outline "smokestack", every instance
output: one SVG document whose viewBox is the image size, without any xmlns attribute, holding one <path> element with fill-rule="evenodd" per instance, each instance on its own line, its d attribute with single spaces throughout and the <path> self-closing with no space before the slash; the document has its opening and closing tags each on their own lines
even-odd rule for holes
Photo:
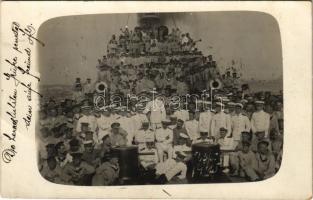
<svg viewBox="0 0 313 200">
<path fill-rule="evenodd" d="M 160 18 L 160 14 L 158 13 L 142 13 L 138 14 L 138 22 L 141 27 L 149 28 L 154 27 L 158 27 L 160 24 L 161 19 Z"/>
</svg>

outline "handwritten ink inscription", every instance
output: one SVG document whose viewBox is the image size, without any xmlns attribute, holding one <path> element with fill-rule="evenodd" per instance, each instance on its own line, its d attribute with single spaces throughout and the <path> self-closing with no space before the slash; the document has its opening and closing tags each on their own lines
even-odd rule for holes
<svg viewBox="0 0 313 200">
<path fill-rule="evenodd" d="M 3 139 L 7 141 L 3 143 L 9 145 L 3 147 L 2 156 L 3 163 L 10 163 L 17 154 L 17 149 L 16 142 L 18 137 L 17 133 L 19 129 L 28 130 L 31 125 L 33 112 L 32 105 L 32 94 L 34 93 L 42 98 L 42 95 L 31 86 L 35 82 L 39 82 L 41 79 L 32 72 L 32 48 L 34 48 L 34 44 L 37 43 L 44 47 L 46 45 L 36 37 L 35 38 L 36 30 L 32 24 L 24 26 L 21 25 L 17 22 L 12 22 L 11 29 L 13 36 L 11 57 L 6 57 L 4 60 L 7 65 L 3 67 L 4 74 L 6 81 L 13 81 L 13 88 L 11 87 L 6 88 L 9 95 L 6 103 L 7 105 L 6 116 L 9 123 L 9 130 L 7 130 L 2 133 Z M 18 102 L 22 103 L 22 109 L 17 109 L 19 104 Z"/>
<path fill-rule="evenodd" d="M 29 104 L 28 107 L 28 109 L 25 117 L 23 117 L 23 119 L 25 123 L 26 128 L 28 129 L 29 125 L 30 126 L 32 115 L 32 108 Z"/>
<path fill-rule="evenodd" d="M 4 149 L 2 152 L 2 158 L 5 163 L 10 163 L 12 159 L 16 154 L 17 153 L 15 149 L 16 148 L 15 145 L 11 145 L 10 148 Z"/>
<path fill-rule="evenodd" d="M 17 99 L 17 89 L 14 89 L 13 92 L 13 94 L 9 96 L 9 101 L 8 99 L 7 105 L 9 105 L 8 110 L 7 109 L 6 113 L 9 118 L 10 123 L 11 121 L 11 127 L 12 131 L 9 133 L 3 133 L 3 134 L 7 139 L 11 141 L 15 141 L 15 140 L 17 129 L 18 124 L 16 107 Z"/>
</svg>

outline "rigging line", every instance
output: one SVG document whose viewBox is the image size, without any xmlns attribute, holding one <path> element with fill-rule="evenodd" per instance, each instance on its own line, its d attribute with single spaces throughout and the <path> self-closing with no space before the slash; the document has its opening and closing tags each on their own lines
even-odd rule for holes
<svg viewBox="0 0 313 200">
<path fill-rule="evenodd" d="M 177 28 L 176 23 L 173 16 L 170 17 L 172 18 L 175 28 Z"/>
<path fill-rule="evenodd" d="M 130 14 L 127 15 L 127 20 L 126 25 L 128 28 L 128 23 L 130 15 Z"/>
</svg>

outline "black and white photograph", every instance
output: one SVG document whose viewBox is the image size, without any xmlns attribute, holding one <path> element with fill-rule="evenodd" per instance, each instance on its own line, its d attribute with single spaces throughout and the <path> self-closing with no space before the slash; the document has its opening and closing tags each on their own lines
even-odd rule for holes
<svg viewBox="0 0 313 200">
<path fill-rule="evenodd" d="M 41 176 L 48 181 L 56 184 L 86 186 L 149 185 L 180 184 L 258 182 L 272 178 L 279 171 L 283 158 L 284 128 L 283 68 L 281 36 L 278 24 L 274 17 L 263 12 L 245 11 L 210 11 L 206 12 L 134 13 L 76 15 L 52 18 L 44 22 L 38 29 L 37 39 L 45 42 L 45 46 L 37 45 L 40 78 L 39 93 L 43 96 L 40 100 L 39 115 L 36 122 L 37 165 Z"/>
</svg>

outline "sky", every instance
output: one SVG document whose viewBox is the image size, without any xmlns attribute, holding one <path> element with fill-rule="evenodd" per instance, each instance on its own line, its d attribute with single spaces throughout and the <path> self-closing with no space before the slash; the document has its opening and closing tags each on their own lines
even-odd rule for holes
<svg viewBox="0 0 313 200">
<path fill-rule="evenodd" d="M 222 72 L 228 65 L 229 67 L 234 59 L 238 64 L 239 60 L 244 66 L 238 70 L 242 73 L 242 77 L 247 80 L 263 80 L 267 81 L 281 79 L 282 77 L 282 58 L 281 41 L 278 24 L 274 18 L 267 14 L 259 12 L 195 12 L 191 13 L 171 13 L 161 14 L 162 22 L 170 28 L 177 26 L 184 32 L 188 32 L 194 40 L 201 39 L 202 41 L 198 43 L 198 48 L 206 55 L 212 54 Z M 73 84 L 77 76 L 83 79 L 89 78 L 96 79 L 97 75 L 97 71 L 96 66 L 99 58 L 106 54 L 106 46 L 112 34 L 118 35 L 121 28 L 127 26 L 133 28 L 138 25 L 138 19 L 137 14 L 104 14 L 100 15 L 88 15 L 60 17 L 51 19 L 43 23 L 38 30 L 38 38 L 46 43 L 45 47 L 38 46 L 41 83 L 45 85 L 62 84 Z"/>
</svg>

